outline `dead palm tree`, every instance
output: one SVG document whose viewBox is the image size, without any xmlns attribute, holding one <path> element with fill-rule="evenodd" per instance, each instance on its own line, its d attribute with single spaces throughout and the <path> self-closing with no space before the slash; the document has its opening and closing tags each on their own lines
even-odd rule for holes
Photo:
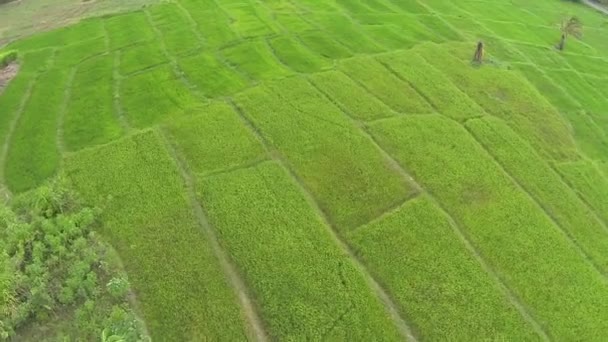
<svg viewBox="0 0 608 342">
<path fill-rule="evenodd" d="M 579 39 L 582 37 L 582 32 L 583 26 L 581 21 L 577 17 L 573 16 L 567 20 L 562 21 L 560 28 L 561 34 L 560 42 L 556 46 L 558 50 L 562 51 L 564 48 L 566 39 L 571 35 Z"/>
</svg>

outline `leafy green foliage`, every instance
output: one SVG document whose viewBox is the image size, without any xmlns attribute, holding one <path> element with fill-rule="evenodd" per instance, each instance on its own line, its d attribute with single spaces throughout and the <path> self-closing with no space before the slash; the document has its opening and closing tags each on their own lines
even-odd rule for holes
<svg viewBox="0 0 608 342">
<path fill-rule="evenodd" d="M 122 284 L 121 292 L 110 293 L 103 285 L 109 279 L 126 279 L 111 257 L 111 251 L 100 240 L 93 230 L 97 224 L 98 210 L 81 206 L 61 181 L 57 181 L 16 198 L 10 207 L 3 206 L 0 212 L 0 262 L 3 266 L 0 273 L 0 338 L 4 339 L 18 336 L 41 337 L 48 339 L 96 339 L 102 328 L 129 341 L 143 340 L 145 336 L 142 325 L 137 319 L 127 300 L 129 289 L 128 281 Z M 57 316 L 71 318 L 57 321 Z"/>
<path fill-rule="evenodd" d="M 6 67 L 9 64 L 17 60 L 18 54 L 17 50 L 7 50 L 9 51 L 0 52 L 0 68 Z"/>
</svg>

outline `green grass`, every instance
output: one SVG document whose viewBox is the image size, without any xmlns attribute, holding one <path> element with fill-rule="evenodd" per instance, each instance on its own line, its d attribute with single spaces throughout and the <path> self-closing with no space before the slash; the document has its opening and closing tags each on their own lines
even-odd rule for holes
<svg viewBox="0 0 608 342">
<path fill-rule="evenodd" d="M 603 174 L 600 167 L 590 162 L 579 162 L 573 163 L 558 164 L 556 167 L 559 172 L 567 183 L 571 185 L 588 205 L 592 207 L 605 224 L 608 224 L 608 200 L 606 196 L 606 191 L 608 191 L 608 174 Z"/>
<path fill-rule="evenodd" d="M 581 247 L 603 271 L 608 271 L 608 256 L 605 252 L 608 247 L 608 229 L 602 223 L 594 217 L 591 211 L 561 179 L 559 175 L 527 144 L 503 122 L 494 118 L 486 118 L 467 122 L 466 126 L 476 138 L 504 168 L 544 209 Z"/>
<path fill-rule="evenodd" d="M 122 131 L 114 105 L 114 97 L 112 79 L 114 58 L 110 55 L 103 55 L 88 60 L 80 64 L 76 71 L 73 81 L 69 90 L 69 97 L 64 122 L 63 139 L 68 150 L 73 151 L 86 147 L 108 142 L 121 136 Z"/>
<path fill-rule="evenodd" d="M 339 65 L 339 69 L 356 81 L 365 87 L 368 91 L 394 110 L 406 114 L 416 114 L 429 113 L 434 111 L 432 108 L 416 90 L 408 83 L 401 80 L 395 76 L 379 62 L 374 59 L 368 58 L 358 58 L 345 61 Z"/>
<path fill-rule="evenodd" d="M 58 167 L 60 158 L 57 142 L 57 134 L 58 118 L 61 112 L 64 101 L 64 89 L 67 84 L 68 76 L 66 71 L 61 69 L 52 69 L 41 76 L 34 85 L 31 95 L 27 101 L 11 139 L 5 166 L 5 181 L 11 191 L 20 192 L 34 188 L 42 184 L 55 173 Z"/>
<path fill-rule="evenodd" d="M 538 338 L 529 324 L 523 320 L 495 282 L 481 267 L 469 250 L 459 243 L 459 238 L 442 212 L 426 197 L 413 199 L 380 220 L 359 228 L 348 236 L 357 252 L 389 290 L 406 316 L 410 318 L 421 340 L 442 340 L 446 335 L 455 340 L 466 340 L 472 336 L 479 339 L 494 339 L 498 337 L 505 340 L 528 340 Z"/>
<path fill-rule="evenodd" d="M 256 299 L 270 338 L 278 340 L 306 339 L 319 340 L 397 340 L 399 336 L 388 315 L 382 307 L 380 300 L 372 295 L 360 271 L 347 256 L 335 244 L 325 225 L 321 221 L 287 173 L 274 163 L 264 163 L 257 166 L 199 180 L 199 192 L 212 223 L 217 229 L 221 240 L 232 256 Z M 241 194 L 237 198 L 231 194 Z"/>
<path fill-rule="evenodd" d="M 276 148 L 284 155 L 291 166 L 311 191 L 332 222 L 341 229 L 353 228 L 370 220 L 401 201 L 412 191 L 398 173 L 389 167 L 385 159 L 374 146 L 343 113 L 310 85 L 300 78 L 293 78 L 282 82 L 274 83 L 267 88 L 255 88 L 239 95 L 236 100 L 246 115 L 269 141 Z M 357 151 L 355 155 L 349 151 Z"/>
<path fill-rule="evenodd" d="M 352 117 L 363 120 L 372 120 L 390 117 L 395 115 L 392 110 L 343 73 L 336 71 L 321 73 L 310 76 L 313 84 L 335 101 Z"/>
<path fill-rule="evenodd" d="M 197 106 L 200 101 L 196 99 L 191 90 L 187 88 L 183 81 L 176 77 L 172 69 L 169 65 L 164 65 L 139 74 L 130 76 L 121 82 L 120 95 L 120 104 L 124 112 L 124 115 L 129 124 L 135 127 L 147 127 L 167 119 L 174 119 L 183 115 L 186 110 Z"/>
<path fill-rule="evenodd" d="M 102 233 L 120 254 L 142 310 L 144 318 L 152 336 L 161 340 L 186 340 L 215 339 L 246 340 L 235 295 L 230 288 L 191 209 L 191 204 L 183 194 L 184 184 L 173 161 L 163 146 L 156 132 L 147 131 L 112 144 L 99 148 L 85 151 L 66 160 L 66 172 L 76 188 L 88 202 L 103 209 L 102 217 L 104 224 Z"/>
<path fill-rule="evenodd" d="M 202 174 L 211 173 L 250 164 L 263 159 L 265 152 L 260 142 L 239 117 L 238 113 L 228 104 L 221 102 L 216 102 L 193 112 L 190 117 L 169 123 L 167 128 L 178 149 L 194 172 Z"/>
<path fill-rule="evenodd" d="M 520 190 L 474 139 L 458 123 L 436 116 L 417 116 L 382 121 L 371 126 L 372 133 L 383 147 L 403 165 L 411 171 L 413 176 L 430 192 L 436 196 L 438 200 L 464 229 L 466 234 L 484 258 L 501 276 L 519 298 L 526 303 L 532 314 L 551 335 L 566 339 L 600 339 L 607 323 L 608 307 L 603 299 L 608 295 L 608 287 L 602 274 L 595 271 L 580 255 L 572 244 L 526 194 Z M 547 283 L 546 279 L 554 279 L 560 283 Z M 559 301 L 547 300 L 559 297 Z M 441 166 L 438 172 L 438 159 Z"/>
<path fill-rule="evenodd" d="M 260 80 L 284 77 L 291 72 L 281 65 L 270 49 L 269 45 L 264 40 L 254 40 L 245 42 L 225 49 L 221 52 L 228 63 L 241 70 L 252 79 L 256 80 Z"/>
</svg>

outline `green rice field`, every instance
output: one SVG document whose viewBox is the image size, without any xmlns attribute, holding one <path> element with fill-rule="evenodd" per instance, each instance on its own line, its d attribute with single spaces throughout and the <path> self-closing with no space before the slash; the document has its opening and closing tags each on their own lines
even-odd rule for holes
<svg viewBox="0 0 608 342">
<path fill-rule="evenodd" d="M 604 341 L 608 340 L 608 16 L 581 4 L 560 0 L 458 1 L 434 0 L 173 0 L 126 3 L 111 11 L 111 4 L 98 4 L 100 11 L 73 12 L 67 26 L 53 29 L 0 26 L 11 41 L 0 52 L 17 50 L 19 71 L 0 94 L 0 186 L 7 198 L 36 188 L 59 176 L 88 203 L 102 210 L 98 234 L 118 252 L 131 283 L 138 310 L 153 341 Z M 561 21 L 575 15 L 583 24 L 583 38 L 568 37 L 564 51 L 557 51 Z M 478 41 L 484 41 L 485 55 L 481 65 L 471 62 Z"/>
</svg>

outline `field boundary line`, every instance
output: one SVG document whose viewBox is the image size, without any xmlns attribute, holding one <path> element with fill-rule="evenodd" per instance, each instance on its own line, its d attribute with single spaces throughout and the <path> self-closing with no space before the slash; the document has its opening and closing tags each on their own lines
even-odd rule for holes
<svg viewBox="0 0 608 342">
<path fill-rule="evenodd" d="M 230 259 L 229 254 L 220 243 L 218 236 L 208 219 L 207 215 L 196 195 L 195 184 L 194 178 L 188 169 L 185 161 L 169 140 L 161 127 L 156 129 L 167 151 L 170 155 L 184 182 L 191 207 L 200 228 L 207 240 L 215 257 L 218 261 L 223 272 L 237 297 L 241 308 L 241 312 L 245 317 L 246 327 L 251 338 L 257 341 L 263 342 L 268 341 L 263 322 L 259 316 L 257 308 L 248 288 Z"/>
<path fill-rule="evenodd" d="M 446 217 L 457 235 L 461 240 L 467 250 L 468 250 L 494 282 L 502 289 L 503 294 L 516 309 L 520 314 L 534 329 L 544 340 L 550 340 L 547 334 L 541 326 L 528 311 L 529 311 L 514 293 L 506 284 L 498 274 L 484 259 L 480 253 L 453 218 L 449 213 L 434 196 L 432 193 L 425 189 L 412 177 L 410 172 L 390 155 L 367 130 L 365 124 L 361 129 L 362 133 L 370 139 L 377 149 L 378 149 L 395 163 L 402 173 L 408 177 L 422 193 L 427 195 L 433 204 L 437 206 Z M 346 116 L 355 121 L 349 113 L 340 108 Z M 327 97 L 328 95 L 319 90 Z M 394 120 L 400 117 L 395 117 Z"/>
<path fill-rule="evenodd" d="M 252 128 L 255 134 L 264 145 L 269 153 L 269 157 L 283 168 L 289 175 L 305 199 L 308 204 L 321 220 L 336 246 L 343 251 L 360 271 L 373 294 L 380 300 L 399 332 L 409 341 L 416 342 L 417 340 L 412 329 L 402 316 L 397 306 L 387 292 L 381 285 L 372 275 L 365 265 L 357 256 L 350 247 L 341 237 L 325 213 L 318 204 L 316 200 L 303 181 L 293 170 L 289 163 L 285 161 L 281 153 L 273 148 L 269 147 L 273 145 L 262 135 L 260 131 L 250 119 L 246 117 L 242 109 L 236 103 L 231 102 L 237 111 L 242 120 L 246 122 L 248 126 Z"/>
<path fill-rule="evenodd" d="M 121 51 L 119 50 L 114 52 L 113 71 L 113 85 L 112 83 L 113 91 L 113 101 L 114 109 L 122 129 L 126 134 L 132 129 L 126 118 L 124 114 L 124 111 L 121 105 L 120 97 L 120 91 L 122 80 L 119 72 L 121 57 Z"/>
<path fill-rule="evenodd" d="M 489 150 L 466 125 L 461 125 L 484 151 L 515 186 L 518 189 L 524 193 L 543 213 L 550 221 L 562 234 L 588 265 L 605 278 L 608 277 L 608 274 L 600 268 L 590 256 L 572 236 L 549 212 L 545 206 L 526 188 L 514 177 L 511 175 Z M 568 187 L 569 191 L 574 191 L 573 190 Z M 600 220 L 599 224 L 603 227 Z M 605 283 L 608 279 L 604 279 Z"/>
</svg>

